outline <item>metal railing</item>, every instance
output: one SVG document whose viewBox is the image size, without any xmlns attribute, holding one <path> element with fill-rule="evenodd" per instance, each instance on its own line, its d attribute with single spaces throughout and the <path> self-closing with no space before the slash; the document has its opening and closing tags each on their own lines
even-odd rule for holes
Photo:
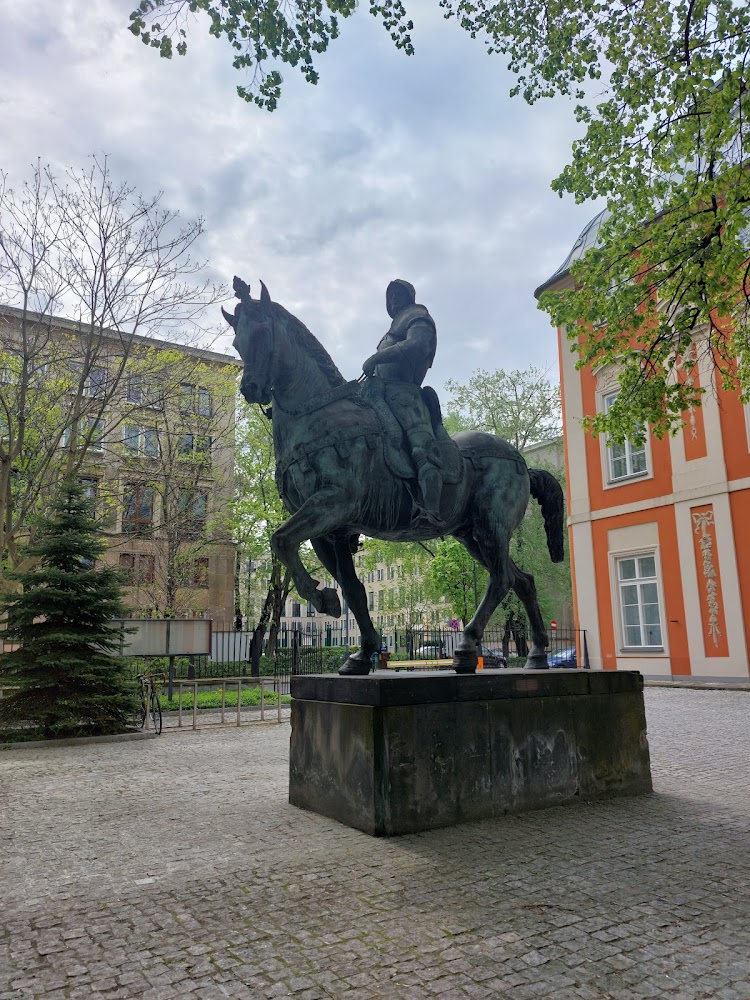
<svg viewBox="0 0 750 1000">
<path fill-rule="evenodd" d="M 193 731 L 198 728 L 198 712 L 210 713 L 218 716 L 221 724 L 225 724 L 227 715 L 232 715 L 237 726 L 242 725 L 242 698 L 243 684 L 247 688 L 260 687 L 259 721 L 263 722 L 266 718 L 265 691 L 276 690 L 277 696 L 275 708 L 276 720 L 282 723 L 282 691 L 276 686 L 274 677 L 253 678 L 250 685 L 247 677 L 236 676 L 234 677 L 180 679 L 174 681 L 178 699 L 177 720 L 177 728 L 183 728 L 183 716 L 189 713 Z M 200 709 L 198 705 L 199 687 L 221 690 L 221 703 L 219 708 Z M 187 711 L 183 709 L 183 694 L 186 689 L 192 691 L 192 707 Z M 237 692 L 237 704 L 234 708 L 226 706 L 226 695 L 229 690 Z M 248 714 L 256 710 L 256 706 L 247 706 L 245 710 Z"/>
</svg>

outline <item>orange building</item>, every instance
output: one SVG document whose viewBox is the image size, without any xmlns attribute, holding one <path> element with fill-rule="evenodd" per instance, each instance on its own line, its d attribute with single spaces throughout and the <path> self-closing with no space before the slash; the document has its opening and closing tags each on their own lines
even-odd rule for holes
<svg viewBox="0 0 750 1000">
<path fill-rule="evenodd" d="M 645 677 L 748 682 L 750 670 L 750 407 L 741 404 L 738 393 L 723 391 L 710 367 L 702 359 L 689 376 L 708 389 L 701 407 L 686 413 L 686 424 L 677 436 L 659 441 L 650 432 L 642 446 L 610 444 L 603 435 L 596 439 L 582 430 L 581 417 L 606 410 L 618 391 L 617 374 L 614 368 L 577 369 L 564 328 L 558 331 L 563 409 L 568 518 L 576 625 L 586 631 L 591 667 L 609 669 L 639 669 Z M 534 294 L 573 286 L 569 268 L 595 241 L 603 213 L 586 226 L 563 265 Z"/>
</svg>

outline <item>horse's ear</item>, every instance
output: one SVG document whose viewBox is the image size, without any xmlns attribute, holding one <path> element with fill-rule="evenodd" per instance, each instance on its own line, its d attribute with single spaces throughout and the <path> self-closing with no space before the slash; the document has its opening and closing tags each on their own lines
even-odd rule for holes
<svg viewBox="0 0 750 1000">
<path fill-rule="evenodd" d="M 234 315 L 230 314 L 221 306 L 221 311 L 225 319 L 230 326 L 234 329 L 235 327 L 235 319 Z"/>
<path fill-rule="evenodd" d="M 235 275 L 233 279 L 233 289 L 235 296 L 242 301 L 250 299 L 250 286 L 240 278 Z"/>
<path fill-rule="evenodd" d="M 271 305 L 271 298 L 267 288 L 261 280 L 261 288 L 260 301 L 264 309 L 270 309 Z"/>
</svg>

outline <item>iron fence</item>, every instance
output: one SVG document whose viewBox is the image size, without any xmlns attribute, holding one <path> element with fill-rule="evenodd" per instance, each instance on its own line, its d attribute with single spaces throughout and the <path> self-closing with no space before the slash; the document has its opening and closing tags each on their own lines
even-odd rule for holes
<svg viewBox="0 0 750 1000">
<path fill-rule="evenodd" d="M 462 636 L 462 631 L 447 629 L 426 629 L 408 633 L 395 631 L 381 633 L 381 649 L 388 652 L 387 667 L 394 669 L 433 669 L 437 666 L 449 667 L 455 650 Z M 277 647 L 273 663 L 273 673 L 286 690 L 291 675 L 335 672 L 353 648 L 340 643 L 320 641 L 320 637 L 300 630 L 292 635 L 291 646 Z M 487 630 L 482 643 L 485 667 L 522 667 L 525 663 L 532 642 L 526 628 Z M 554 668 L 590 668 L 585 630 L 573 629 L 550 629 L 547 651 L 549 667 Z"/>
<path fill-rule="evenodd" d="M 463 635 L 462 630 L 450 629 L 424 629 L 396 634 L 391 645 L 396 655 L 391 655 L 391 660 L 408 659 L 418 661 L 433 661 L 451 658 Z M 523 665 L 532 644 L 530 633 L 526 627 L 486 629 L 482 642 L 485 659 L 502 660 L 509 666 Z M 589 669 L 590 665 L 585 630 L 570 628 L 555 628 L 548 631 L 549 642 L 547 648 L 548 660 L 551 667 L 576 667 Z"/>
<path fill-rule="evenodd" d="M 211 638 L 211 651 L 210 656 L 212 661 L 217 663 L 246 662 L 250 661 L 252 635 L 252 631 L 213 631 Z"/>
<path fill-rule="evenodd" d="M 343 626 L 331 625 L 320 631 L 297 629 L 280 634 L 273 655 L 269 657 L 268 640 L 264 640 L 260 664 L 260 676 L 274 677 L 274 689 L 281 694 L 289 694 L 289 680 L 292 675 L 336 672 L 355 646 L 346 644 L 350 636 Z M 131 657 L 128 662 L 134 679 L 140 673 L 164 672 L 170 679 L 170 695 L 175 681 L 218 679 L 229 676 L 246 678 L 252 676 L 251 653 L 252 631 L 216 631 L 212 633 L 210 653 L 168 657 Z M 388 629 L 381 631 L 381 646 L 388 654 L 388 667 L 398 669 L 430 669 L 436 666 L 448 666 L 463 631 L 449 628 L 408 629 Z M 530 643 L 527 628 L 487 629 L 482 642 L 486 665 L 523 666 Z M 585 630 L 569 629 L 549 630 L 548 660 L 551 667 L 577 667 L 589 669 L 589 661 Z M 9 642 L 2 651 L 11 651 Z"/>
<path fill-rule="evenodd" d="M 267 639 L 262 643 L 261 674 L 306 674 L 336 671 L 356 646 L 346 644 L 347 636 L 343 627 L 332 626 L 323 631 L 292 630 L 284 636 L 286 642 L 281 642 L 281 632 L 270 659 Z M 451 658 L 462 637 L 462 629 L 426 628 L 409 630 L 387 629 L 380 632 L 381 648 L 389 653 L 389 665 L 409 660 L 427 663 Z M 202 662 L 196 657 L 190 674 L 191 665 L 182 663 L 180 676 L 188 677 L 215 676 L 225 673 L 227 665 L 232 665 L 235 674 L 244 676 L 250 672 L 252 632 L 213 632 L 210 662 Z M 590 668 L 585 629 L 557 628 L 548 630 L 549 643 L 547 649 L 550 665 Z M 519 665 L 527 656 L 532 641 L 527 627 L 486 629 L 482 644 L 487 656 L 505 660 L 508 665 Z"/>
</svg>

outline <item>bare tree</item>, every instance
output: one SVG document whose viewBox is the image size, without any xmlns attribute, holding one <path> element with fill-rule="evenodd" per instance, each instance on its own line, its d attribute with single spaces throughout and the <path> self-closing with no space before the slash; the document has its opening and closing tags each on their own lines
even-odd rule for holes
<svg viewBox="0 0 750 1000">
<path fill-rule="evenodd" d="M 0 550 L 4 564 L 16 565 L 21 555 L 18 544 L 33 535 L 34 521 L 59 479 L 80 473 L 92 451 L 102 450 L 106 435 L 115 434 L 119 417 L 110 415 L 123 398 L 125 382 L 144 335 L 168 337 L 176 331 L 198 333 L 202 311 L 224 293 L 201 276 L 206 264 L 190 255 L 203 230 L 202 220 L 180 224 L 177 214 L 161 207 L 161 194 L 145 200 L 132 187 L 114 182 L 106 159 L 94 158 L 88 171 L 71 170 L 61 179 L 37 163 L 30 181 L 12 190 L 6 175 L 0 175 Z"/>
<path fill-rule="evenodd" d="M 162 383 L 176 384 L 177 390 L 162 402 L 159 394 L 149 410 L 135 409 L 122 421 L 118 464 L 121 493 L 121 530 L 113 540 L 115 545 L 132 550 L 121 555 L 121 563 L 128 572 L 134 596 L 164 617 L 181 617 L 197 609 L 196 592 L 208 588 L 209 556 L 220 545 L 231 546 L 231 508 L 234 466 L 234 422 L 237 370 L 232 364 L 207 363 L 174 350 L 158 352 Z M 222 609 L 206 606 L 204 594 L 202 611 L 213 616 Z"/>
</svg>

